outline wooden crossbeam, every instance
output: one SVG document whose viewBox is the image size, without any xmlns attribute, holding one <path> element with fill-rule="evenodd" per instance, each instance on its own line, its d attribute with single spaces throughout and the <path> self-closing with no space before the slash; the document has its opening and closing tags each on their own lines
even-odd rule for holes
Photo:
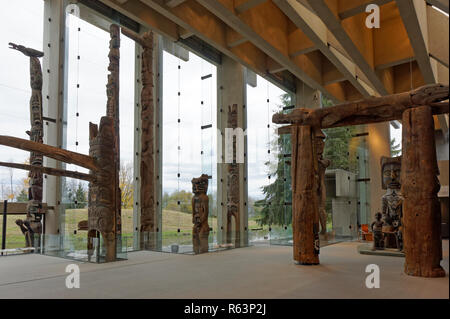
<svg viewBox="0 0 450 319">
<path fill-rule="evenodd" d="M 39 171 L 45 174 L 56 176 L 61 176 L 78 179 L 87 181 L 91 182 L 95 181 L 95 176 L 91 174 L 86 174 L 73 171 L 59 169 L 32 165 L 13 163 L 0 162 L 0 166 L 7 167 L 24 170 L 31 171 Z"/>
<path fill-rule="evenodd" d="M 331 107 L 316 109 L 297 108 L 288 114 L 277 114 L 273 115 L 272 122 L 280 124 L 309 125 L 315 127 L 326 128 L 375 123 L 401 119 L 404 111 L 410 108 L 414 108 L 424 105 L 430 105 L 433 115 L 449 113 L 449 101 L 441 102 L 449 99 L 449 87 L 438 84 L 424 86 L 412 91 L 375 98 L 376 97 L 368 98 Z"/>
<path fill-rule="evenodd" d="M 28 203 L 7 202 L 7 215 L 26 215 L 28 212 Z M 42 214 L 46 214 L 48 210 L 53 210 L 54 208 L 53 206 L 49 206 L 45 203 L 42 203 L 42 208 L 41 212 Z M 4 205 L 2 201 L 0 204 L 0 213 L 3 213 L 4 209 Z"/>
<path fill-rule="evenodd" d="M 47 157 L 66 163 L 73 164 L 90 169 L 95 171 L 100 170 L 94 158 L 89 156 L 65 150 L 55 147 L 19 138 L 8 136 L 0 135 L 0 145 L 11 147 L 22 150 L 27 151 L 39 153 Z"/>
</svg>

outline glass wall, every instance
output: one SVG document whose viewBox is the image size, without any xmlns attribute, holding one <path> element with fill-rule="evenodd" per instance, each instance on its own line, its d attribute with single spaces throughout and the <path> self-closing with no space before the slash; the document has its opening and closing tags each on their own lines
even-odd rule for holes
<svg viewBox="0 0 450 319">
<path fill-rule="evenodd" d="M 18 0 L 8 2 L 7 9 L 0 10 L 0 61 L 0 135 L 7 135 L 26 139 L 30 139 L 26 132 L 31 129 L 29 105 L 31 95 L 30 80 L 30 59 L 18 51 L 10 49 L 8 45 L 9 42 L 42 51 L 43 47 L 43 32 L 44 0 Z M 11 202 L 28 202 L 28 175 L 26 171 L 0 167 L 0 201 L 7 200 Z M 15 223 L 15 219 L 24 219 L 24 215 L 9 215 L 7 219 L 6 249 L 25 247 L 25 239 L 19 228 Z M 0 161 L 24 164 L 29 162 L 30 153 L 8 147 L 0 146 Z M 2 231 L 3 218 L 0 218 L 0 239 Z M 15 13 L 20 12 L 20 14 L 10 14 Z"/>
<path fill-rule="evenodd" d="M 107 100 L 106 89 L 109 61 L 108 57 L 110 36 L 109 32 L 68 13 L 66 23 L 68 40 L 67 63 L 68 67 L 67 80 L 67 99 L 65 131 L 66 135 L 66 149 L 84 154 L 89 154 L 89 123 L 99 124 L 101 117 L 106 115 L 106 106 Z M 133 237 L 133 190 L 134 174 L 133 170 L 134 148 L 134 98 L 135 68 L 135 42 L 121 34 L 120 51 L 120 137 L 121 141 L 120 150 L 121 163 L 120 180 L 120 185 L 122 192 L 122 237 Z M 87 220 L 88 212 L 87 206 L 88 186 L 87 182 L 69 178 L 64 178 L 62 200 L 65 210 L 60 220 L 65 250 L 74 251 L 85 249 L 84 245 L 76 244 L 83 241 L 87 235 L 86 231 L 79 229 L 79 222 Z M 68 164 L 65 169 L 88 173 L 87 169 Z M 125 241 L 131 246 L 133 241 L 130 239 Z"/>
<path fill-rule="evenodd" d="M 192 179 L 205 174 L 209 176 L 208 190 L 207 194 L 209 198 L 209 212 L 208 223 L 210 228 L 209 239 L 209 251 L 214 250 L 217 232 L 217 138 L 217 90 L 216 67 L 193 53 L 189 52 L 188 59 L 184 60 L 164 51 L 163 56 L 163 68 L 164 72 L 163 89 L 163 161 L 162 174 L 163 178 L 162 219 L 162 241 L 160 247 L 163 251 L 182 253 L 193 253 L 192 183 Z"/>
<path fill-rule="evenodd" d="M 256 88 L 247 84 L 247 116 L 248 120 L 247 127 L 248 153 L 248 186 L 249 242 L 254 243 L 266 242 L 270 239 L 286 237 L 291 232 L 288 227 L 291 223 L 290 190 L 287 185 L 290 179 L 290 174 L 287 157 L 290 152 L 290 143 L 285 142 L 290 138 L 285 135 L 279 135 L 277 131 L 278 125 L 272 123 L 273 114 L 289 110 L 293 102 L 290 95 L 258 75 Z"/>
</svg>

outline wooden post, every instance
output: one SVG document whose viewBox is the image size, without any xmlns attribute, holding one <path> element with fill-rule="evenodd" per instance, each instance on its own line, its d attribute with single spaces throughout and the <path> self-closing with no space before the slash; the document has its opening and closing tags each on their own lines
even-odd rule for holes
<svg viewBox="0 0 450 319">
<path fill-rule="evenodd" d="M 234 217 L 235 231 L 235 246 L 236 248 L 240 247 L 241 240 L 240 239 L 240 192 L 239 169 L 239 164 L 237 161 L 237 137 L 233 134 L 233 155 L 232 162 L 227 165 L 227 215 L 227 244 L 231 244 L 232 232 L 232 220 Z M 235 130 L 238 126 L 238 115 L 237 104 L 235 104 L 231 107 L 229 107 L 228 118 L 227 123 L 229 128 Z"/>
<path fill-rule="evenodd" d="M 7 207 L 8 203 L 7 200 L 4 200 L 3 220 L 2 229 L 2 243 L 1 248 L 3 251 L 6 247 L 6 240 L 7 222 Z M 3 255 L 3 252 L 0 254 Z"/>
<path fill-rule="evenodd" d="M 97 231 L 101 234 L 103 238 L 106 250 L 106 262 L 110 262 L 116 260 L 116 239 L 117 235 L 116 220 L 117 207 L 118 203 L 115 199 L 115 192 L 118 186 L 115 182 L 115 169 L 116 167 L 114 142 L 115 144 L 114 121 L 111 117 L 102 117 L 99 126 L 90 123 L 90 154 L 98 164 L 100 170 L 94 173 L 97 175 L 95 181 L 89 184 L 89 191 L 88 200 L 89 204 L 88 211 L 88 250 L 92 248 L 92 238 L 97 237 Z"/>
<path fill-rule="evenodd" d="M 314 135 L 311 126 L 294 126 L 291 128 L 292 150 L 292 178 L 293 206 L 293 241 L 294 261 L 299 264 L 310 265 L 319 264 L 319 214 L 318 207 L 319 201 L 317 191 L 317 182 L 316 173 L 318 170 L 318 163 L 314 145 Z"/>
<path fill-rule="evenodd" d="M 110 29 L 110 49 L 108 57 L 110 62 L 108 68 L 110 72 L 108 76 L 107 91 L 107 109 L 106 116 L 113 118 L 114 135 L 115 161 L 114 159 L 115 166 L 114 170 L 115 174 L 115 184 L 117 187 L 114 193 L 114 197 L 116 202 L 115 206 L 117 210 L 115 214 L 116 218 L 115 224 L 116 234 L 121 235 L 121 193 L 119 181 L 120 163 L 120 125 L 119 114 L 120 116 L 119 107 L 119 88 L 120 44 L 120 27 L 115 24 L 111 24 Z"/>
<path fill-rule="evenodd" d="M 445 277 L 445 270 L 439 265 L 442 258 L 441 225 L 441 217 L 440 206 L 437 195 L 440 187 L 437 175 L 439 174 L 436 155 L 433 117 L 431 108 L 427 105 L 407 110 L 403 113 L 403 141 L 401 177 L 402 185 L 402 193 L 404 197 L 403 210 L 403 226 L 405 261 L 404 270 L 407 275 L 426 277 Z"/>
</svg>

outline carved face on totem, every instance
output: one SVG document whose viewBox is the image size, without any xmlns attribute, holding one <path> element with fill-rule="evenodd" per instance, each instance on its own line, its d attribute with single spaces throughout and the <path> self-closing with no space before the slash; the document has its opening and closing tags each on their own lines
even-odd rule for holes
<svg viewBox="0 0 450 319">
<path fill-rule="evenodd" d="M 401 157 L 393 157 L 395 158 L 387 157 L 381 157 L 382 183 L 382 189 L 400 189 L 401 187 L 400 175 L 401 169 Z"/>
<path fill-rule="evenodd" d="M 203 174 L 198 178 L 193 178 L 192 181 L 192 190 L 195 195 L 204 194 L 206 194 L 208 189 L 208 175 L 204 174 Z"/>
<path fill-rule="evenodd" d="M 325 145 L 325 142 L 326 136 L 320 128 L 314 128 L 314 141 L 316 153 L 320 159 L 322 157 Z"/>
</svg>

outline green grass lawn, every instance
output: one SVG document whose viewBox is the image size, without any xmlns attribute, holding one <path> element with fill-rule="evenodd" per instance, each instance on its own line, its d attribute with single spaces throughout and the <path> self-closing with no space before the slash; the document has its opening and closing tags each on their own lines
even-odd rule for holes
<svg viewBox="0 0 450 319">
<path fill-rule="evenodd" d="M 162 229 L 163 245 L 169 245 L 173 243 L 184 244 L 191 244 L 192 220 L 192 214 L 169 210 L 163 210 L 162 217 Z M 73 235 L 79 222 L 83 220 L 87 220 L 87 209 L 67 209 L 65 217 L 65 234 L 80 241 L 76 246 L 85 245 L 81 242 L 85 240 L 84 233 L 79 231 L 77 235 Z M 15 219 L 24 219 L 25 215 L 8 215 L 7 220 L 7 232 L 6 248 L 19 248 L 25 246 L 25 240 L 19 228 L 15 223 Z M 122 209 L 122 234 L 127 237 L 127 246 L 132 246 L 133 228 L 133 209 Z M 213 228 L 213 232 L 217 230 L 217 217 L 209 217 L 209 225 Z M 249 229 L 260 228 L 254 220 L 249 220 Z M 2 218 L 0 218 L 0 235 L 2 231 Z M 177 232 L 180 228 L 180 233 Z"/>
</svg>

